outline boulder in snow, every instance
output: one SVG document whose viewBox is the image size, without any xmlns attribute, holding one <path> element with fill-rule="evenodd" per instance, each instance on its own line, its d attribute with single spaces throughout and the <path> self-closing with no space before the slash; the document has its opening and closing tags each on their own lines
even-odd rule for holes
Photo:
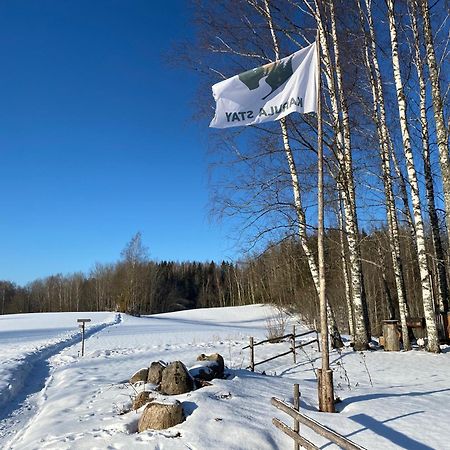
<svg viewBox="0 0 450 450">
<path fill-rule="evenodd" d="M 223 378 L 224 374 L 224 361 L 222 356 L 217 353 L 209 355 L 202 354 L 197 357 L 197 361 L 201 362 L 202 364 L 196 366 L 190 370 L 191 374 L 196 378 L 209 381 L 215 378 Z"/>
<path fill-rule="evenodd" d="M 142 368 L 133 374 L 129 381 L 130 384 L 132 384 L 140 382 L 146 382 L 148 377 L 148 368 Z"/>
<path fill-rule="evenodd" d="M 149 429 L 160 430 L 169 428 L 181 423 L 184 421 L 184 416 L 182 406 L 178 400 L 169 404 L 165 403 L 153 402 L 147 405 L 138 423 L 138 431 L 141 432 Z"/>
<path fill-rule="evenodd" d="M 162 374 L 162 378 L 161 382 L 160 387 L 161 392 L 168 395 L 176 395 L 185 393 L 193 390 L 194 386 L 193 380 L 191 376 L 185 366 L 181 361 L 175 361 L 170 364 L 163 370 Z"/>
<path fill-rule="evenodd" d="M 164 365 L 159 361 L 155 362 L 152 362 L 148 370 L 148 375 L 147 382 L 150 383 L 154 384 L 158 384 L 161 382 L 162 378 L 162 373 L 165 368 L 165 365 Z"/>
</svg>

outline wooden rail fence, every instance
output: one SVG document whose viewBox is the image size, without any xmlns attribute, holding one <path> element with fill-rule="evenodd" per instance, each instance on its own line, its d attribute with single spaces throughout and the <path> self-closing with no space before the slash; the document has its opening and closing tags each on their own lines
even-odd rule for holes
<svg viewBox="0 0 450 450">
<path fill-rule="evenodd" d="M 293 326 L 293 331 L 290 333 L 261 341 L 255 342 L 253 337 L 249 337 L 249 345 L 243 347 L 243 351 L 248 348 L 250 349 L 250 365 L 246 368 L 254 371 L 255 366 L 262 364 L 287 355 L 292 353 L 293 359 L 294 364 L 296 364 L 296 350 L 305 346 L 315 343 L 317 343 L 318 351 L 320 351 L 320 345 L 317 330 L 312 330 L 302 333 L 296 334 L 295 326 Z M 255 362 L 255 347 L 267 343 L 271 343 L 278 342 L 285 339 L 290 339 L 290 349 L 287 351 L 282 353 L 266 359 L 262 361 Z M 304 336 L 315 333 L 315 338 L 307 342 L 296 344 L 296 338 Z"/>
<path fill-rule="evenodd" d="M 298 450 L 302 447 L 308 450 L 318 450 L 320 448 L 304 437 L 300 435 L 300 423 L 308 427 L 316 433 L 332 442 L 345 450 L 366 450 L 365 448 L 357 444 L 340 434 L 300 412 L 300 397 L 298 384 L 294 384 L 294 405 L 291 405 L 279 399 L 272 397 L 271 402 L 273 406 L 287 414 L 294 419 L 294 427 L 291 428 L 277 418 L 273 418 L 272 421 L 275 426 L 294 440 L 294 450 Z"/>
</svg>

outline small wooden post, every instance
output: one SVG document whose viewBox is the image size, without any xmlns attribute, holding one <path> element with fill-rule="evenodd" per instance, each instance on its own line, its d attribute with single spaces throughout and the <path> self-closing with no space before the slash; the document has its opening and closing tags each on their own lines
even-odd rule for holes
<svg viewBox="0 0 450 450">
<path fill-rule="evenodd" d="M 253 373 L 254 371 L 254 338 L 252 337 L 250 337 L 250 368 Z"/>
<path fill-rule="evenodd" d="M 300 410 L 300 399 L 299 384 L 294 384 L 294 409 L 299 412 Z M 298 435 L 300 431 L 299 425 L 299 421 L 295 419 L 294 420 L 294 425 L 293 429 Z M 300 450 L 300 446 L 297 441 L 294 440 L 294 450 Z"/>
<path fill-rule="evenodd" d="M 293 327 L 291 343 L 291 346 L 293 354 L 293 363 L 296 364 L 296 328 L 294 324 Z"/>
<path fill-rule="evenodd" d="M 384 320 L 383 323 L 384 351 L 400 351 L 400 343 L 398 329 L 398 320 Z"/>
<path fill-rule="evenodd" d="M 82 343 L 81 356 L 84 356 L 85 342 L 85 325 L 86 323 L 91 321 L 91 319 L 77 319 L 77 321 L 80 325 L 78 326 L 81 328 L 82 334 Z"/>
</svg>

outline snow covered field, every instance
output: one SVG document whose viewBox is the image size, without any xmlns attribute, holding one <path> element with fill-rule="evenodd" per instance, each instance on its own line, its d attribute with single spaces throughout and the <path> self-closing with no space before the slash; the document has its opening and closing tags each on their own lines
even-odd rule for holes
<svg viewBox="0 0 450 450">
<path fill-rule="evenodd" d="M 247 371 L 249 350 L 242 350 L 251 335 L 257 340 L 266 339 L 266 319 L 275 313 L 269 306 L 256 306 L 194 310 L 139 318 L 111 313 L 59 313 L 0 316 L 0 449 L 184 449 L 291 449 L 293 443 L 271 424 L 274 416 L 291 425 L 290 419 L 270 405 L 270 397 L 276 396 L 292 403 L 292 385 L 299 382 L 301 393 L 301 409 L 306 413 L 368 449 L 446 449 L 450 440 L 450 430 L 447 426 L 450 401 L 450 351 L 447 347 L 440 356 L 420 351 L 390 353 L 379 351 L 360 354 L 349 349 L 331 354 L 336 393 L 342 400 L 338 405 L 340 414 L 324 414 L 317 412 L 317 387 L 314 368 L 320 367 L 320 356 L 314 344 L 299 352 L 295 366 L 290 355 L 256 367 L 264 374 Z M 213 381 L 213 385 L 176 397 L 182 402 L 187 418 L 185 422 L 168 430 L 136 433 L 139 412 L 121 414 L 135 392 L 126 382 L 133 372 L 157 360 L 169 361 L 180 360 L 192 367 L 198 354 L 221 353 L 229 370 L 227 379 Z M 80 317 L 90 317 L 85 358 L 79 357 L 80 345 L 76 319 Z M 255 352 L 257 361 L 288 350 L 288 343 L 259 345 Z M 303 427 L 302 434 L 323 448 L 336 448 Z"/>
</svg>

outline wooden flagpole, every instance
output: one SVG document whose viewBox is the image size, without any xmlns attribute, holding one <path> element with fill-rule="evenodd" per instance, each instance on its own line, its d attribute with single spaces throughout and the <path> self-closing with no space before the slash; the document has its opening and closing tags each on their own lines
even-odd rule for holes
<svg viewBox="0 0 450 450">
<path fill-rule="evenodd" d="M 317 150 L 318 156 L 318 242 L 319 292 L 320 313 L 321 335 L 322 359 L 322 368 L 318 370 L 318 386 L 319 410 L 325 412 L 335 412 L 334 402 L 333 381 L 333 373 L 329 366 L 329 349 L 326 290 L 325 269 L 324 244 L 324 191 L 323 148 L 323 132 L 322 109 L 322 102 L 320 45 L 319 24 L 317 22 L 317 35 L 316 42 L 318 70 L 317 83 L 317 110 L 318 132 Z M 317 2 L 318 10 L 318 22 L 320 13 L 319 2 Z"/>
</svg>

